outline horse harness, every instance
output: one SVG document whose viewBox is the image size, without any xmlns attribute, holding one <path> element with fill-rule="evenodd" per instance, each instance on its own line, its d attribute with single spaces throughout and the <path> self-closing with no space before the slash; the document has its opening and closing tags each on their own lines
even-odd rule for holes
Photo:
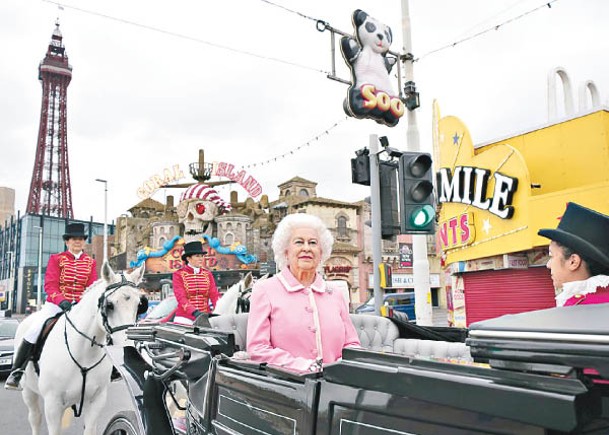
<svg viewBox="0 0 609 435">
<path fill-rule="evenodd" d="M 75 404 L 71 405 L 75 417 L 80 417 L 83 407 L 87 374 L 91 370 L 98 366 L 106 356 L 105 352 L 100 359 L 92 365 L 88 367 L 84 367 L 76 360 L 71 351 L 68 340 L 67 333 L 67 324 L 69 323 L 76 332 L 91 342 L 91 347 L 95 346 L 102 348 L 106 345 L 112 345 L 112 334 L 119 331 L 124 330 L 134 324 L 128 324 L 112 327 L 109 324 L 107 311 L 110 304 L 108 298 L 120 288 L 126 286 L 136 287 L 136 284 L 126 279 L 124 274 L 121 272 L 121 281 L 107 286 L 104 292 L 100 297 L 98 301 L 98 308 L 102 317 L 103 326 L 107 333 L 106 340 L 106 344 L 98 343 L 95 336 L 91 338 L 78 329 L 70 319 L 67 312 L 65 313 L 64 332 L 64 339 L 67 350 L 70 357 L 80 370 L 83 379 L 82 383 L 80 403 L 78 409 Z"/>
<path fill-rule="evenodd" d="M 240 285 L 235 312 L 236 313 L 248 313 L 250 310 L 250 298 L 252 290 L 252 287 L 247 287 L 249 288 L 242 289 L 243 283 L 239 283 L 239 287 Z"/>
</svg>

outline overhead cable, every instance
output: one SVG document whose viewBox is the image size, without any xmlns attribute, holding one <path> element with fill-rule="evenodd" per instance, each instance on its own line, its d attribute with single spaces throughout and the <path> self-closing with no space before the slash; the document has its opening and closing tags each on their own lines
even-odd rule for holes
<svg viewBox="0 0 609 435">
<path fill-rule="evenodd" d="M 65 8 L 91 15 L 134 26 L 159 33 L 190 41 L 207 45 L 212 47 L 229 51 L 245 55 L 256 58 L 275 62 L 296 67 L 303 69 L 322 73 L 326 75 L 330 73 L 329 72 L 316 68 L 290 61 L 274 57 L 254 53 L 244 50 L 208 41 L 198 38 L 167 30 L 156 27 L 101 13 L 85 9 L 51 0 L 41 0 L 56 5 L 61 8 Z"/>
<path fill-rule="evenodd" d="M 316 135 L 304 143 L 283 153 L 271 158 L 254 163 L 248 164 L 241 167 L 244 168 L 249 168 L 259 166 L 264 166 L 275 162 L 279 159 L 288 157 L 298 151 L 306 147 L 310 146 L 320 139 L 324 134 L 329 135 L 331 130 L 337 127 L 344 122 L 350 118 L 346 116 L 344 118 L 336 122 L 331 126 L 322 132 Z"/>
<path fill-rule="evenodd" d="M 274 57 L 262 55 L 220 44 L 208 41 L 171 31 L 148 25 L 73 6 L 51 0 L 41 0 L 48 3 L 57 5 L 60 8 L 67 8 L 87 14 L 100 17 L 175 37 L 207 45 L 215 48 L 222 49 L 260 59 L 267 60 L 307 70 L 321 73 L 328 76 L 330 72 L 294 62 Z M 541 5 L 510 19 L 469 36 L 427 52 L 424 54 L 413 59 L 413 63 L 419 61 L 426 57 L 479 37 L 489 32 L 497 30 L 504 25 L 512 23 L 528 15 L 546 7 L 551 8 L 553 3 L 559 0 L 551 0 Z M 267 0 L 259 0 L 263 2 L 299 16 L 309 20 L 315 21 L 317 26 L 321 23 L 326 26 L 330 26 L 326 21 L 314 18 L 296 10 L 291 9 Z"/>
<path fill-rule="evenodd" d="M 487 29 L 479 32 L 473 35 L 459 40 L 428 52 L 412 60 L 414 62 L 418 61 L 430 55 L 446 49 L 451 48 L 459 44 L 476 38 L 484 34 L 494 30 L 498 30 L 500 27 L 518 20 L 530 14 L 546 7 L 551 8 L 551 4 L 559 0 L 550 0 L 535 8 Z M 330 26 L 326 21 L 314 18 L 297 11 L 290 9 L 267 0 L 260 0 L 260 1 L 285 10 L 300 16 L 306 19 L 312 20 L 319 24 L 319 23 L 330 28 Z M 345 32 L 336 31 L 344 36 Z M 515 6 L 514 4 L 505 10 L 507 10 Z M 321 31 L 325 30 L 325 28 L 317 29 Z M 520 0 L 517 3 L 523 2 Z"/>
<path fill-rule="evenodd" d="M 557 0 L 552 0 L 519 15 L 509 19 L 503 22 L 476 33 L 470 36 L 451 43 L 445 45 L 436 49 L 430 51 L 414 59 L 413 62 L 416 62 L 430 55 L 446 49 L 455 47 L 457 45 L 462 43 L 476 38 L 485 34 L 489 32 L 498 30 L 501 27 L 507 24 L 512 23 L 524 17 L 541 9 L 546 8 L 551 8 L 552 3 L 559 1 Z"/>
<path fill-rule="evenodd" d="M 297 15 L 306 19 L 308 19 L 316 22 L 321 20 L 316 19 L 298 11 L 293 10 L 281 5 L 272 2 L 268 0 L 259 0 L 261 1 L 289 12 Z"/>
</svg>

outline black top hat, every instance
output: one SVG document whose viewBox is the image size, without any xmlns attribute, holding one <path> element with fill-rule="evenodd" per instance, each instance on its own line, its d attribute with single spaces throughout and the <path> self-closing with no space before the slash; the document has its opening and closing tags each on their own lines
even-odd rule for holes
<svg viewBox="0 0 609 435">
<path fill-rule="evenodd" d="M 569 248 L 588 259 L 595 261 L 604 266 L 609 267 L 609 216 L 597 212 L 579 205 L 575 203 L 569 202 L 557 228 L 555 229 L 542 229 L 538 231 L 539 235 L 555 241 Z"/>
<path fill-rule="evenodd" d="M 197 254 L 201 254 L 204 255 L 208 253 L 203 249 L 202 243 L 199 241 L 191 241 L 193 242 L 189 242 L 184 245 L 184 251 L 182 256 L 182 260 L 187 262 L 186 258 L 189 256 Z"/>
<path fill-rule="evenodd" d="M 84 224 L 80 223 L 71 223 L 66 225 L 65 233 L 63 236 L 63 240 L 66 241 L 70 238 L 75 237 L 83 237 L 86 241 L 87 237 L 84 228 Z"/>
</svg>

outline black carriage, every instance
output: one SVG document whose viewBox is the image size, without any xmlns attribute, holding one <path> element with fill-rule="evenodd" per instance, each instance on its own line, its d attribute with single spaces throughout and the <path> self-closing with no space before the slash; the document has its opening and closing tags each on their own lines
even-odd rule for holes
<svg viewBox="0 0 609 435">
<path fill-rule="evenodd" d="M 128 333 L 138 346 L 113 351 L 113 359 L 119 365 L 133 395 L 134 411 L 119 413 L 107 426 L 105 435 L 230 434 L 352 434 L 390 435 L 401 434 L 560 434 L 566 433 L 609 434 L 609 304 L 552 309 L 501 317 L 472 325 L 468 331 L 445 328 L 423 328 L 400 320 L 364 315 L 352 315 L 365 349 L 346 349 L 342 361 L 325 368 L 323 373 L 298 374 L 232 357 L 243 342 L 247 313 L 212 320 L 212 328 L 163 325 L 132 327 Z"/>
</svg>

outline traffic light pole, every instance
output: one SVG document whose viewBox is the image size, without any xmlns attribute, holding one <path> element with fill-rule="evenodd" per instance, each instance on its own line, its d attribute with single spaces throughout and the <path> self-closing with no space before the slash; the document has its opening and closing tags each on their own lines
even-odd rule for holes
<svg viewBox="0 0 609 435">
<path fill-rule="evenodd" d="M 380 187 L 379 164 L 379 143 L 377 135 L 371 134 L 369 144 L 370 174 L 371 204 L 372 240 L 373 278 L 374 312 L 376 315 L 380 315 L 381 305 L 382 307 L 383 295 L 380 286 L 380 275 L 379 266 L 382 261 L 381 247 L 382 245 L 382 233 Z"/>
<path fill-rule="evenodd" d="M 415 309 L 417 324 L 421 326 L 432 326 L 431 298 L 429 264 L 427 250 L 426 235 L 416 234 L 412 236 L 413 242 L 413 277 L 415 292 Z M 409 10 L 409 0 L 401 0 L 402 15 L 403 53 L 407 54 L 412 53 L 412 45 Z M 409 151 L 419 151 L 419 133 L 417 125 L 416 109 L 406 111 L 408 124 L 407 133 L 407 147 Z M 413 66 L 413 58 L 407 58 L 402 61 L 405 74 L 405 82 L 414 81 Z M 371 159 L 371 175 L 376 173 L 378 178 L 378 167 L 373 171 Z M 381 300 L 377 296 L 375 286 L 375 304 Z M 375 262 L 376 273 L 378 274 L 378 266 Z M 374 236 L 374 214 L 373 216 L 373 238 Z M 371 151 L 371 157 L 376 154 Z M 380 232 L 380 222 L 378 231 Z M 378 247 L 380 251 L 380 242 Z"/>
</svg>

